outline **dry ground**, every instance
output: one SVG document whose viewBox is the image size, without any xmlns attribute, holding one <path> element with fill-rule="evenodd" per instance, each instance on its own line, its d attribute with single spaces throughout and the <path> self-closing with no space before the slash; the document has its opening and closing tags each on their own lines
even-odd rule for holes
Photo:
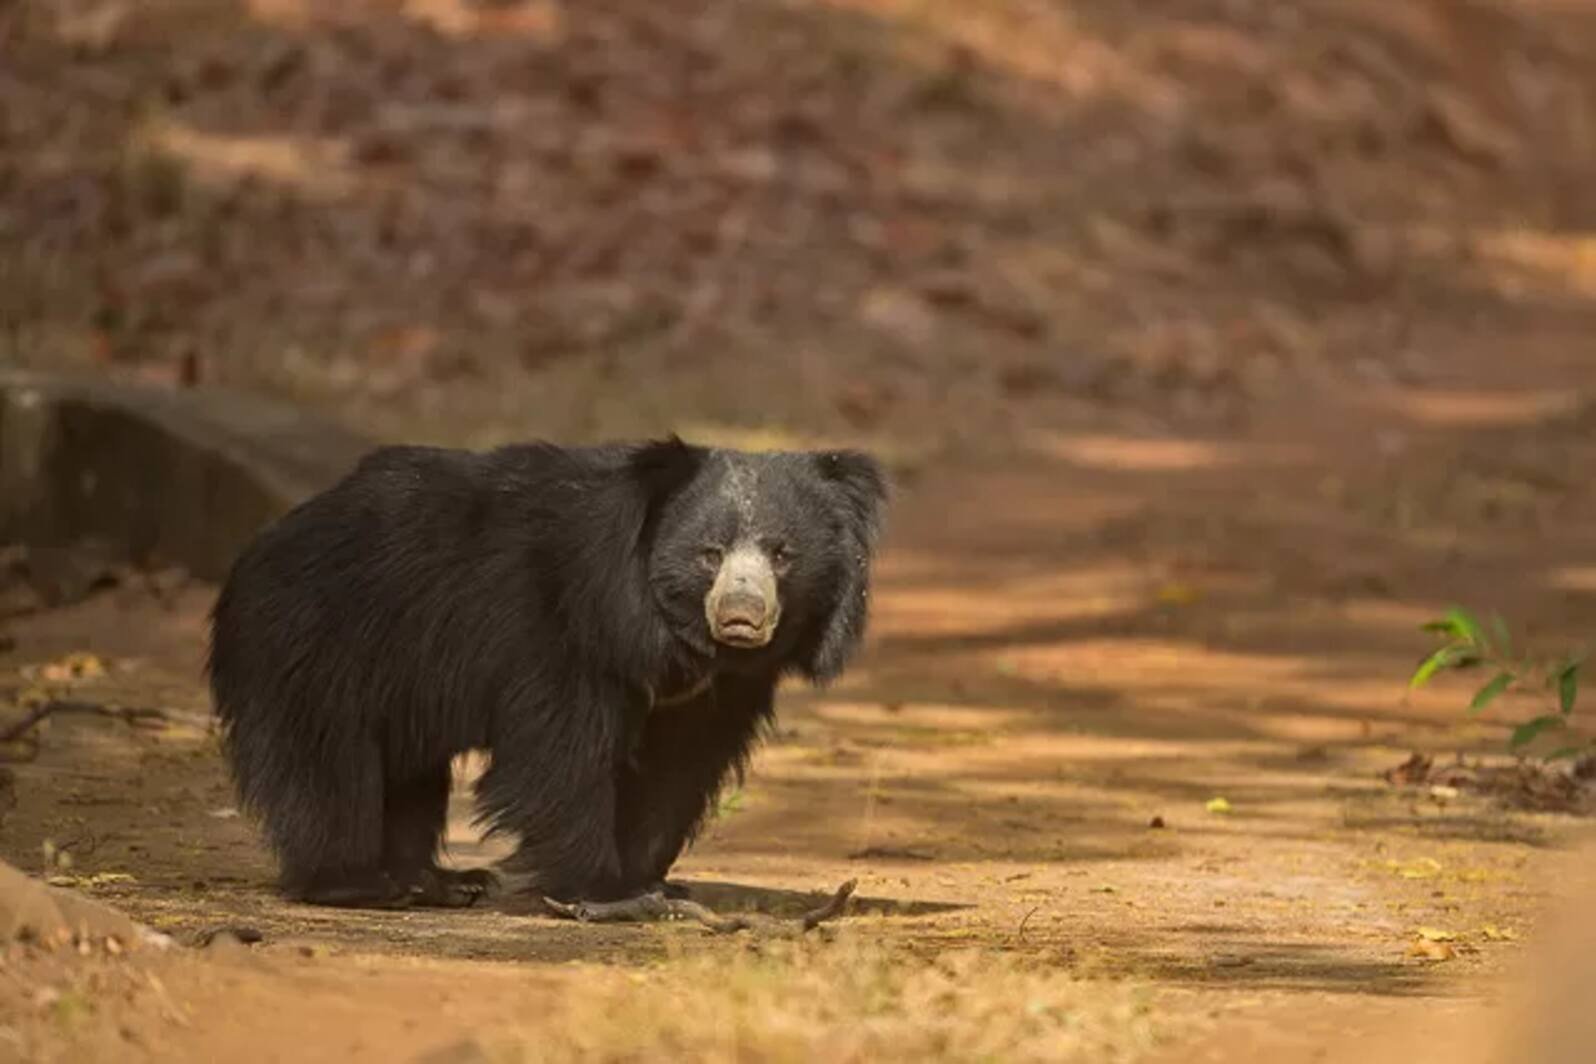
<svg viewBox="0 0 1596 1064">
<path fill-rule="evenodd" d="M 82 887 L 177 935 L 240 922 L 265 932 L 266 945 L 222 964 L 167 961 L 157 991 L 112 965 L 9 958 L 6 1031 L 28 1053 L 69 1059 L 82 1050 L 298 1059 L 310 1044 L 338 1059 L 388 1059 L 471 1036 L 490 1057 L 634 1059 L 648 1045 L 714 1058 L 1099 1059 L 1163 1046 L 1185 1060 L 1208 1037 L 1230 1057 L 1254 1040 L 1269 1059 L 1367 1034 L 1461 1039 L 1458 1018 L 1474 1018 L 1562 878 L 1558 861 L 1580 818 L 1500 808 L 1486 798 L 1393 789 L 1377 777 L 1410 751 L 1493 753 L 1523 703 L 1469 720 L 1456 684 L 1404 699 L 1403 678 L 1426 644 L 1417 624 L 1455 598 L 1501 609 L 1548 650 L 1591 629 L 1596 507 L 1577 478 L 1596 454 L 1589 399 L 1571 393 L 1565 347 L 1522 342 L 1512 368 L 1477 356 L 1457 338 L 1449 378 L 1425 388 L 1324 389 L 1242 436 L 1057 436 L 1051 460 L 922 472 L 904 487 L 884 557 L 872 645 L 857 669 L 829 693 L 794 689 L 749 785 L 682 864 L 679 874 L 711 905 L 791 914 L 848 876 L 862 881 L 854 916 L 810 942 L 713 938 L 694 926 L 603 927 L 554 922 L 510 901 L 463 913 L 355 914 L 284 905 L 271 894 L 269 862 L 232 805 L 197 676 L 209 588 L 109 590 L 75 606 L 17 618 L 8 671 L 87 649 L 111 664 L 107 676 L 77 682 L 80 696 L 172 710 L 165 730 L 70 715 L 51 722 L 36 760 L 20 765 L 1 853 L 36 870 L 45 838 L 69 849 Z M 453 856 L 468 863 L 492 856 L 468 835 L 462 809 Z"/>
<path fill-rule="evenodd" d="M 0 971 L 0 1052 L 24 1059 L 601 1059 L 1115 1059 L 1305 1060 L 1324 1050 L 1462 1061 L 1543 901 L 1567 880 L 1559 860 L 1580 819 L 1392 789 L 1376 777 L 1412 750 L 1494 752 L 1521 703 L 1469 721 L 1457 685 L 1402 698 L 1425 618 L 1454 600 L 1501 611 L 1548 650 L 1585 638 L 1596 615 L 1596 378 L 1592 378 L 1596 31 L 1588 5 L 1550 0 L 1180 0 L 947 0 L 304 4 L 282 0 L 23 1 L 0 7 L 0 358 L 292 394 L 378 435 L 483 443 L 536 433 L 572 439 L 675 427 L 703 439 L 870 441 L 904 474 L 868 654 L 835 691 L 792 691 L 748 788 L 679 871 L 711 903 L 786 911 L 856 875 L 861 903 L 825 940 L 752 944 L 683 926 L 576 927 L 497 906 L 469 913 L 341 914 L 279 904 L 250 826 L 234 817 L 196 674 L 210 589 L 124 593 L 11 619 L 5 674 L 84 649 L 112 664 L 77 694 L 169 709 L 164 731 L 64 716 L 17 774 L 0 857 L 39 871 L 44 840 L 68 847 L 83 888 L 177 933 L 242 921 L 267 935 L 255 952 L 132 963 L 8 952 Z M 489 857 L 462 833 L 456 859 Z"/>
</svg>

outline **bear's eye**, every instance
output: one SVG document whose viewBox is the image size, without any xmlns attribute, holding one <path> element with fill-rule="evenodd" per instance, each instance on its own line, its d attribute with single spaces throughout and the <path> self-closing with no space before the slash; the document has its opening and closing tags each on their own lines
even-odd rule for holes
<svg viewBox="0 0 1596 1064">
<path fill-rule="evenodd" d="M 777 543 L 770 546 L 769 553 L 772 562 L 775 567 L 783 569 L 790 565 L 793 558 L 790 548 L 785 543 Z"/>
<path fill-rule="evenodd" d="M 702 549 L 700 553 L 700 560 L 704 567 L 711 570 L 718 570 L 722 563 L 724 555 L 722 548 L 715 546 L 709 546 Z"/>
</svg>

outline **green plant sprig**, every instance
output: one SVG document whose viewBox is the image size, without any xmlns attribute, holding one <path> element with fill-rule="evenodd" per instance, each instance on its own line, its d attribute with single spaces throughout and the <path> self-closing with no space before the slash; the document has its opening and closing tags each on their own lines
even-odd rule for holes
<svg viewBox="0 0 1596 1064">
<path fill-rule="evenodd" d="M 1570 721 L 1578 699 L 1580 671 L 1585 655 L 1583 651 L 1548 659 L 1514 651 L 1508 628 L 1500 615 L 1492 615 L 1489 630 L 1468 610 L 1454 606 L 1441 617 L 1423 625 L 1423 630 L 1439 636 L 1443 643 L 1420 662 L 1409 680 L 1409 690 L 1421 688 L 1442 671 L 1458 671 L 1486 666 L 1492 674 L 1476 691 L 1467 709 L 1469 716 L 1478 716 L 1507 691 L 1531 692 L 1545 700 L 1544 712 L 1517 725 L 1508 739 L 1508 749 L 1516 753 L 1545 733 L 1564 733 L 1571 741 L 1548 755 L 1548 760 L 1577 756 L 1596 746 L 1596 740 L 1582 739 Z"/>
</svg>

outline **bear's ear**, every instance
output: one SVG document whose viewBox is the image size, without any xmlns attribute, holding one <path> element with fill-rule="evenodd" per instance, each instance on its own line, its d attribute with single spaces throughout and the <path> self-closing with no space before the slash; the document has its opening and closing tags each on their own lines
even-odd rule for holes
<svg viewBox="0 0 1596 1064">
<path fill-rule="evenodd" d="M 701 469 L 707 453 L 704 449 L 686 444 L 677 436 L 673 434 L 663 439 L 638 445 L 633 451 L 628 464 L 631 474 L 642 490 L 648 505 L 653 506 L 667 498 L 693 479 Z"/>
<path fill-rule="evenodd" d="M 886 475 L 875 459 L 861 452 L 848 450 L 819 453 L 813 458 L 821 479 L 829 488 L 838 507 L 842 574 L 829 615 L 824 619 L 813 648 L 799 664 L 804 674 L 815 683 L 826 683 L 840 674 L 863 636 L 868 612 L 872 555 L 879 535 L 889 492 Z"/>
<path fill-rule="evenodd" d="M 881 466 L 872 456 L 856 450 L 840 450 L 819 453 L 814 457 L 822 478 L 835 486 L 843 502 L 846 522 L 851 525 L 849 531 L 857 535 L 868 545 L 873 546 L 878 535 L 889 492 L 887 477 Z"/>
</svg>

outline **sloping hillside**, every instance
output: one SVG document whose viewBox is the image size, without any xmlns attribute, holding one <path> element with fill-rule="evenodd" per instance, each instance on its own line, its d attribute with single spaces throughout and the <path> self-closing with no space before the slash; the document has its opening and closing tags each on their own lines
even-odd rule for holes
<svg viewBox="0 0 1596 1064">
<path fill-rule="evenodd" d="M 1447 329 L 1513 331 L 1578 313 L 1596 285 L 1596 182 L 1596 14 L 1553 0 L 1185 0 L 1152 6 L 1127 0 L 672 0 L 317 2 L 309 0 L 22 0 L 0 15 L 0 359 L 218 382 L 304 396 L 375 432 L 481 442 L 530 433 L 577 437 L 661 429 L 872 436 L 915 447 L 1010 448 L 1034 429 L 1109 420 L 1202 427 L 1242 424 L 1274 390 L 1375 376 L 1422 377 L 1444 363 Z"/>
</svg>

